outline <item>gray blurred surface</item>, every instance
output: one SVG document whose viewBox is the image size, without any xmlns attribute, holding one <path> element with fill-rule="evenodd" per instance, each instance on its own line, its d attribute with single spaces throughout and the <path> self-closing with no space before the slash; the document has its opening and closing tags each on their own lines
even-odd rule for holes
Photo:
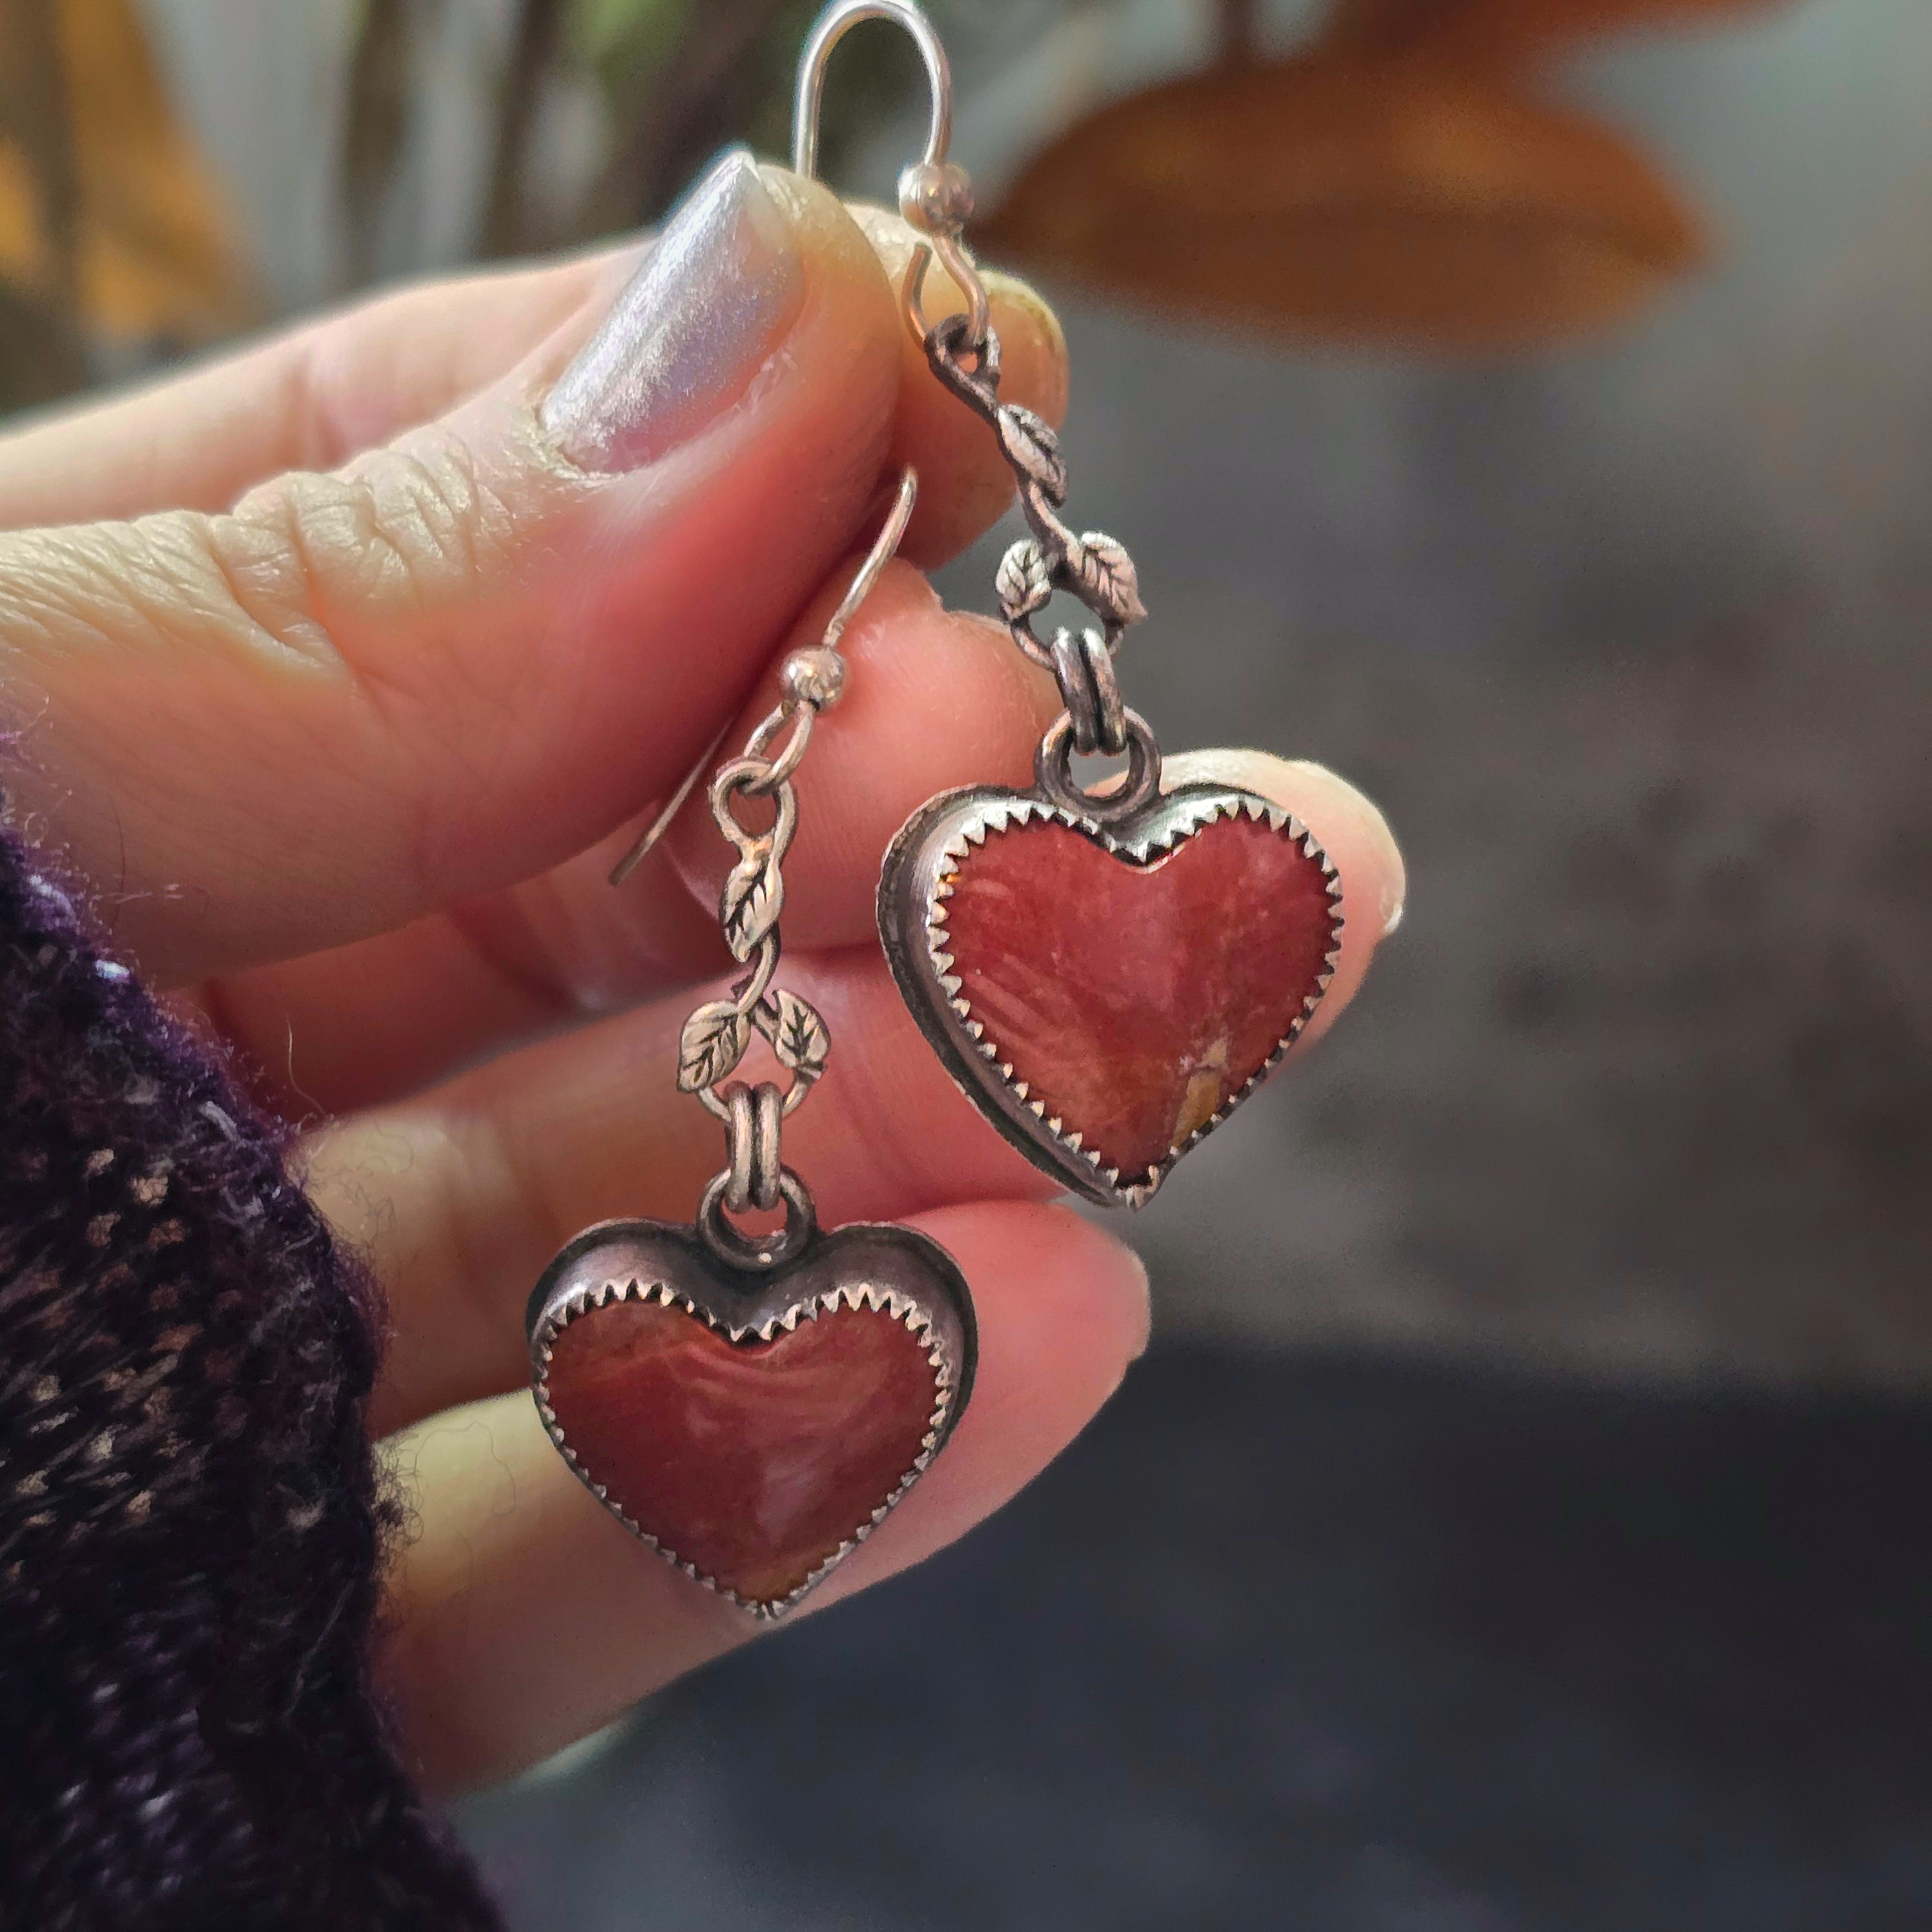
<svg viewBox="0 0 1932 1932">
<path fill-rule="evenodd" d="M 1918 1932 L 1932 1920 L 1932 1555 L 1922 1502 L 1932 1477 L 1932 1412 L 1899 1401 L 1562 1390 L 1540 1379 L 1334 1358 L 1260 1360 L 1197 1346 L 1150 1356 L 1089 1435 L 1001 1517 L 924 1569 L 766 1640 L 662 1698 L 575 1772 L 466 1805 L 461 1822 L 524 1932 Z"/>
</svg>

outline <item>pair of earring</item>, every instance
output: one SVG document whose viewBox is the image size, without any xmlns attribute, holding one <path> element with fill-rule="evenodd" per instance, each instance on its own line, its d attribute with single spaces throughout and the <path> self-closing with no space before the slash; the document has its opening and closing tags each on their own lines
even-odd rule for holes
<svg viewBox="0 0 1932 1932">
<path fill-rule="evenodd" d="M 1114 658 L 1126 628 L 1144 615 L 1126 550 L 1062 520 L 1068 479 L 1052 428 L 1032 412 L 999 400 L 1000 352 L 986 291 L 961 238 L 972 200 L 966 175 L 947 160 L 951 89 L 944 47 L 911 0 L 838 0 L 819 16 L 800 59 L 793 164 L 812 176 L 824 70 L 833 45 L 861 20 L 891 19 L 915 39 L 932 88 L 926 152 L 900 178 L 900 210 L 920 237 L 902 290 L 906 316 L 940 382 L 988 423 L 1012 471 L 1028 530 L 998 567 L 997 599 L 1017 647 L 1054 676 L 1065 707 L 1040 743 L 1031 790 L 977 786 L 940 795 L 913 814 L 886 854 L 878 897 L 880 938 L 901 993 L 956 1082 L 1012 1144 L 1066 1186 L 1098 1203 L 1140 1206 L 1184 1154 L 1238 1108 L 1293 1043 L 1328 988 L 1340 948 L 1341 882 L 1312 833 L 1268 800 L 1204 775 L 1168 783 L 1153 730 L 1122 699 Z M 809 1004 L 776 984 L 784 859 L 798 824 L 794 776 L 845 678 L 838 638 L 904 532 L 916 487 L 907 472 L 878 541 L 820 644 L 786 660 L 779 704 L 710 779 L 712 812 L 737 855 L 721 894 L 721 929 L 744 973 L 726 997 L 699 1006 L 681 1036 L 679 1079 L 724 1125 L 727 1156 L 688 1226 L 627 1220 L 589 1228 L 558 1254 L 532 1294 L 526 1323 L 536 1398 L 547 1430 L 572 1467 L 622 1522 L 686 1572 L 761 1618 L 792 1608 L 885 1518 L 940 1451 L 970 1400 L 976 1348 L 971 1296 L 953 1260 L 929 1238 L 896 1226 L 818 1228 L 809 1190 L 782 1160 L 782 1126 L 826 1068 L 830 1037 Z M 1098 627 L 1040 637 L 1033 620 L 1058 591 L 1084 603 Z M 926 322 L 924 285 L 935 259 L 967 298 L 964 310 Z M 756 1033 L 767 1042 L 788 1084 L 733 1078 Z M 1076 755 L 1126 759 L 1118 783 L 1090 791 L 1073 775 Z M 710 764 L 710 754 L 614 878 L 648 849 Z M 782 1228 L 752 1237 L 730 1217 L 783 1208 Z M 749 800 L 771 802 L 770 829 L 748 830 L 740 814 Z"/>
</svg>

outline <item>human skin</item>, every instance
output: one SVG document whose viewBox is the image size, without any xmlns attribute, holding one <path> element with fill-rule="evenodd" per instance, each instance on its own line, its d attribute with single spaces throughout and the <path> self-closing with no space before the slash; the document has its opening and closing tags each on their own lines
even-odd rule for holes
<svg viewBox="0 0 1932 1932">
<path fill-rule="evenodd" d="M 738 162 L 704 220 L 602 254 L 407 289 L 158 386 L 0 437 L 0 693 L 14 743 L 1 778 L 16 824 L 72 859 L 130 958 L 252 1072 L 265 1099 L 310 1123 L 300 1159 L 312 1195 L 380 1276 L 392 1324 L 372 1415 L 416 1526 L 392 1559 L 380 1672 L 418 1773 L 439 1788 L 497 1778 L 578 1737 L 755 1628 L 626 1534 L 555 1456 L 526 1392 L 521 1306 L 550 1252 L 586 1222 L 622 1213 L 685 1219 L 720 1156 L 715 1126 L 674 1084 L 680 1023 L 722 965 L 714 902 L 724 854 L 701 799 L 621 892 L 604 883 L 612 860 L 723 725 L 741 736 L 766 707 L 784 650 L 816 637 L 869 538 L 884 483 L 914 464 L 921 496 L 902 551 L 847 634 L 848 694 L 815 733 L 787 877 L 787 976 L 832 1026 L 832 1070 L 787 1131 L 786 1159 L 811 1180 L 824 1220 L 904 1220 L 956 1255 L 978 1303 L 982 1354 L 974 1402 L 946 1452 L 902 1507 L 809 1602 L 814 1612 L 956 1539 L 1036 1474 L 1112 1394 L 1148 1334 L 1146 1276 L 1127 1249 L 1066 1208 L 960 1097 L 899 1006 L 872 926 L 878 856 L 906 814 L 945 785 L 1023 779 L 1055 696 L 992 622 L 942 610 L 920 573 L 983 531 L 1010 495 L 994 440 L 933 381 L 898 307 L 907 231 L 786 174 Z M 1308 822 L 1341 868 L 1349 914 L 1340 968 L 1310 1040 L 1346 1005 L 1402 902 L 1401 861 L 1375 807 L 1321 768 L 1248 754 L 1238 776 Z M 1067 387 L 1060 332 L 1036 295 L 990 276 L 1008 396 L 1059 421 Z"/>
</svg>

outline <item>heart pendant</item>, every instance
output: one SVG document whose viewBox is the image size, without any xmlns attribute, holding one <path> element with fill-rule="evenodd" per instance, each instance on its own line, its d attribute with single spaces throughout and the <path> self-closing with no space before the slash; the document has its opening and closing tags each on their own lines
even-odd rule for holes
<svg viewBox="0 0 1932 1932">
<path fill-rule="evenodd" d="M 638 1219 L 591 1227 L 558 1254 L 532 1295 L 526 1322 L 536 1400 L 546 1430 L 572 1468 L 618 1519 L 687 1574 L 761 1618 L 779 1616 L 824 1579 L 902 1499 L 944 1445 L 970 1395 L 976 1351 L 971 1301 L 963 1277 L 943 1247 L 909 1228 L 866 1224 L 810 1236 L 796 1255 L 767 1265 L 734 1267 L 712 1252 L 692 1228 Z"/>
<path fill-rule="evenodd" d="M 1262 796 L 1235 787 L 1192 782 L 1164 794 L 1142 784 L 1130 801 L 1082 798 L 1045 780 L 1037 790 L 968 788 L 934 799 L 903 826 L 886 857 L 878 900 L 881 937 L 902 995 L 956 1081 L 1007 1139 L 1048 1172 L 1095 1202 L 1139 1207 L 1178 1161 L 1240 1106 L 1294 1042 L 1328 988 L 1340 953 L 1341 886 L 1334 868 L 1306 827 Z"/>
</svg>

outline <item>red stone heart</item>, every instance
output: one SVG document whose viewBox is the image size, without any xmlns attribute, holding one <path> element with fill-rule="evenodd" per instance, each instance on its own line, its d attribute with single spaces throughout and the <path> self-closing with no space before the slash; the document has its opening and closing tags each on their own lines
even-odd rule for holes
<svg viewBox="0 0 1932 1932">
<path fill-rule="evenodd" d="M 867 1534 L 921 1472 L 962 1407 L 970 1356 L 962 1368 L 956 1320 L 904 1291 L 908 1256 L 923 1264 L 910 1230 L 855 1228 L 820 1239 L 806 1260 L 739 1284 L 682 1229 L 621 1222 L 583 1238 L 558 1258 L 533 1300 L 532 1348 L 540 1408 L 554 1438 L 586 1481 L 623 1521 L 699 1579 L 762 1614 L 782 1610 Z"/>
<path fill-rule="evenodd" d="M 971 1072 L 996 1076 L 1034 1113 L 1040 1132 L 1086 1157 L 1117 1198 L 1143 1198 L 1176 1159 L 1244 1097 L 1297 1034 L 1329 982 L 1340 938 L 1339 884 L 1324 854 L 1298 824 L 1246 794 L 1208 789 L 1158 800 L 1141 828 L 1082 824 L 1048 808 L 978 813 L 972 832 L 948 837 L 944 861 L 932 862 L 926 934 L 932 974 L 986 1065 Z M 933 837 L 961 822 L 958 808 Z"/>
</svg>

